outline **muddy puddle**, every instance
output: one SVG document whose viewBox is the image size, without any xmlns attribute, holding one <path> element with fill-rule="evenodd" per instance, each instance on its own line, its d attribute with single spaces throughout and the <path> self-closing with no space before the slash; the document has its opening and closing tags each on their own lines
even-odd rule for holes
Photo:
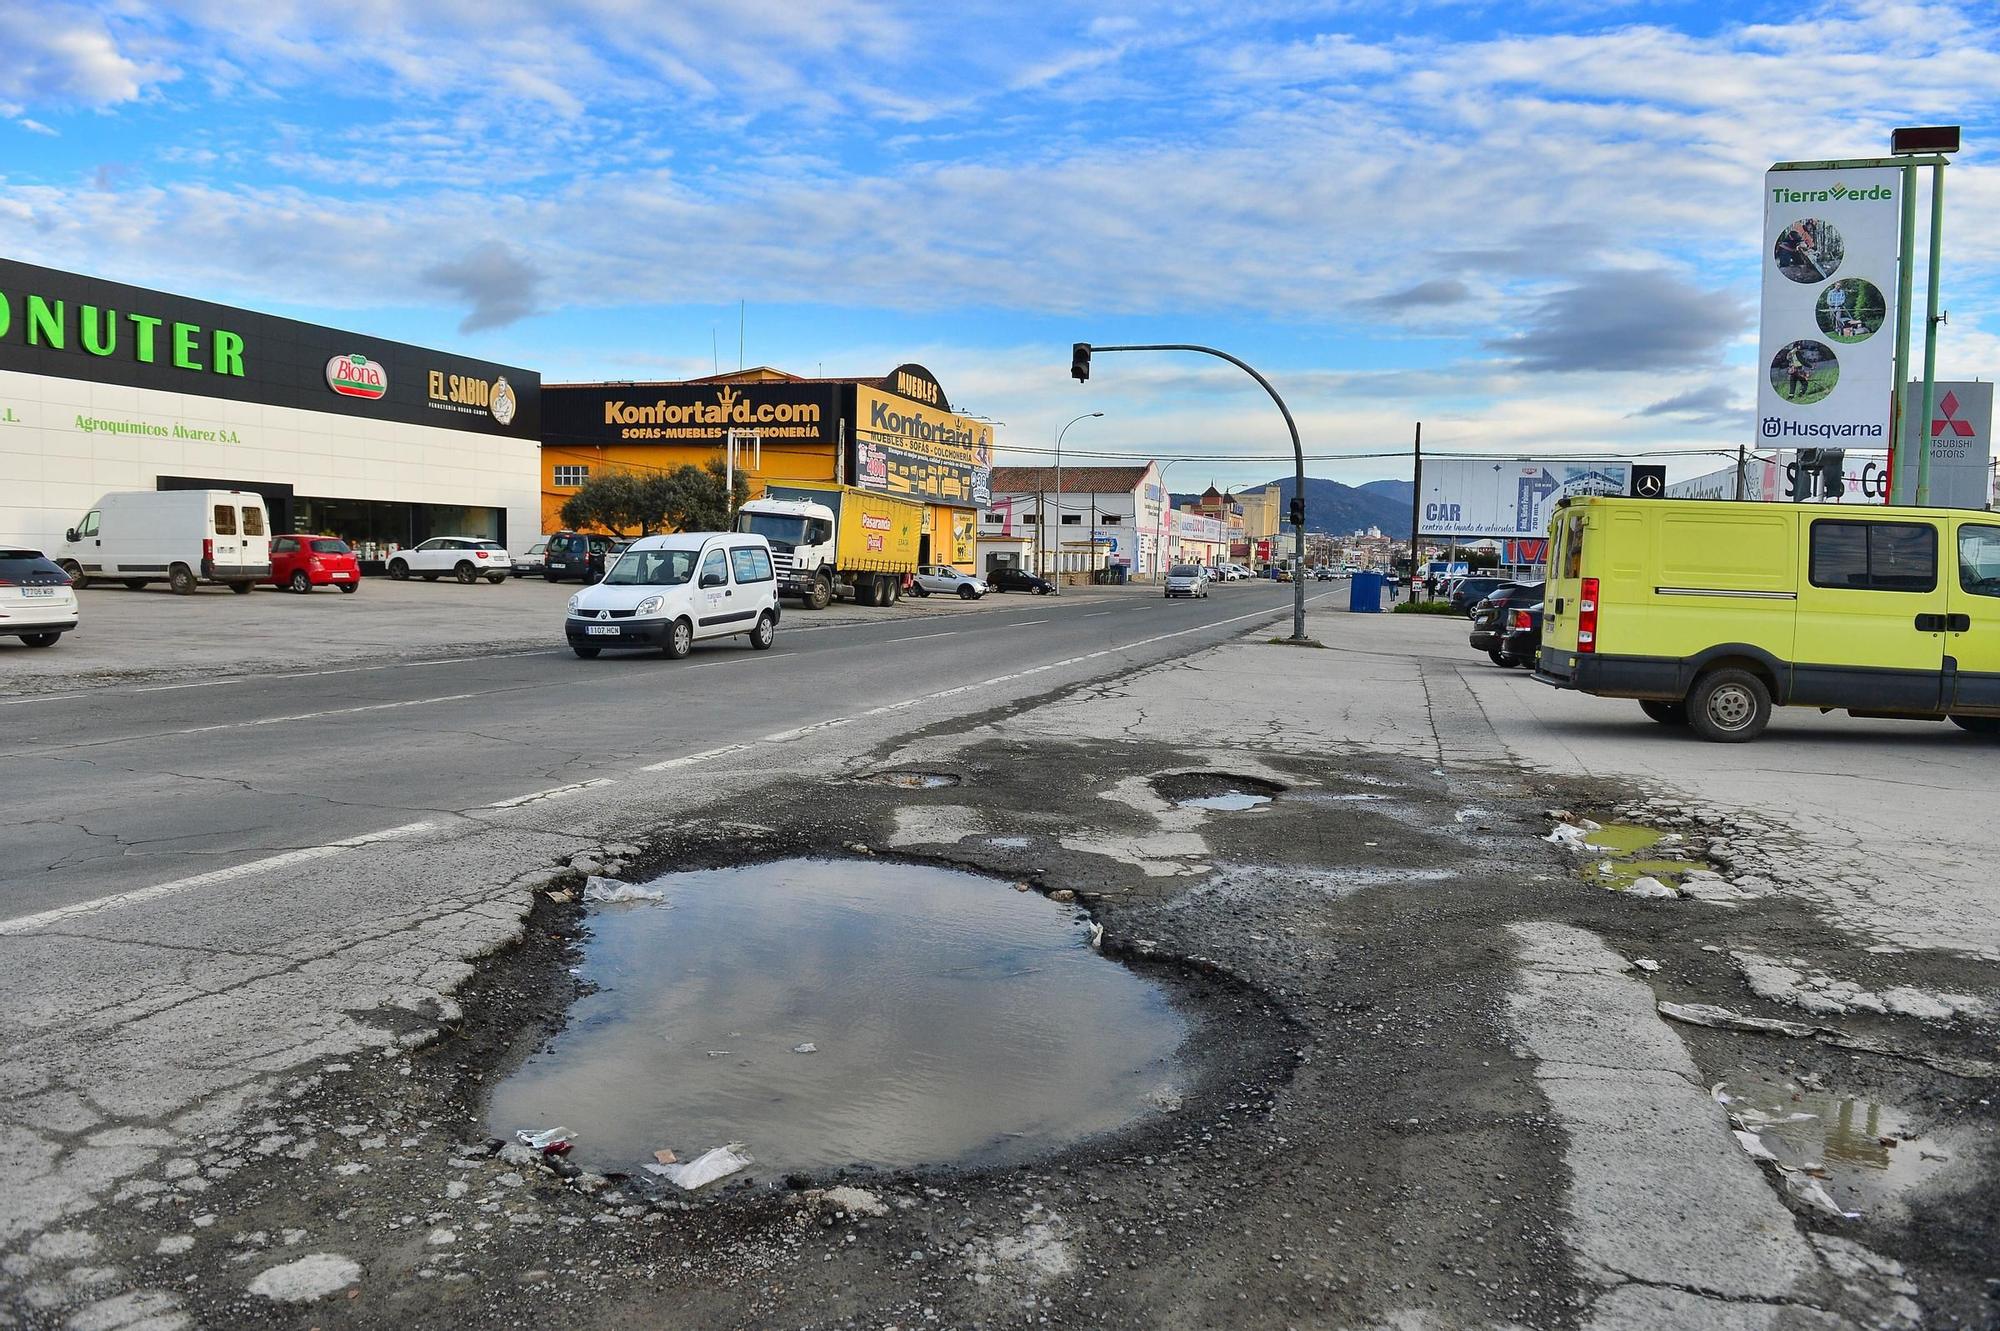
<svg viewBox="0 0 2000 1331">
<path fill-rule="evenodd" d="M 1226 790 L 1213 795 L 1185 798 L 1175 801 L 1178 807 L 1203 809 L 1212 811 L 1239 812 L 1255 809 L 1272 803 L 1274 796 L 1233 790 Z"/>
<path fill-rule="evenodd" d="M 890 771 L 873 774 L 859 779 L 866 783 L 884 785 L 901 789 L 922 790 L 948 788 L 961 784 L 961 779 L 958 775 L 947 773 L 912 771 Z"/>
<path fill-rule="evenodd" d="M 1900 1202 L 1900 1195 L 1950 1168 L 1961 1147 L 1943 1135 L 1920 1135 L 1898 1108 L 1811 1078 L 1797 1078 L 1747 1070 L 1714 1088 L 1736 1129 L 1755 1138 L 1738 1140 L 1756 1159 L 1769 1152 L 1769 1162 L 1803 1196 L 1815 1182 L 1838 1211 L 1875 1215 Z"/>
<path fill-rule="evenodd" d="M 932 867 L 859 860 L 796 860 L 664 876 L 649 883 L 660 899 L 593 908 L 579 976 L 593 988 L 572 1007 L 568 1026 L 494 1090 L 487 1119 L 495 1136 L 559 1125 L 573 1129 L 575 1162 L 602 1171 L 636 1172 L 666 1149 L 685 1161 L 716 1146 L 741 1142 L 756 1162 L 748 1177 L 852 1166 L 1012 1164 L 1123 1126 L 1171 1099 L 1181 1083 L 1176 1059 L 1187 1025 L 1159 987 L 1089 947 L 1090 929 L 1078 912 L 988 878 Z"/>
</svg>

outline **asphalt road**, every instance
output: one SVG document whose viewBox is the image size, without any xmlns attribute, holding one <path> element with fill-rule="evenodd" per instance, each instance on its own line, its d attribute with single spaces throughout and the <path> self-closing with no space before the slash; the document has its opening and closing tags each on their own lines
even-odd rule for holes
<svg viewBox="0 0 2000 1331">
<path fill-rule="evenodd" d="M 926 696 L 1038 671 L 1050 682 L 1187 653 L 1286 612 L 1291 587 L 1250 584 L 1219 587 L 1210 599 L 1168 601 L 1138 589 L 1117 597 L 1024 599 L 971 616 L 780 630 L 776 648 L 760 654 L 741 639 L 701 645 L 682 663 L 648 653 L 615 653 L 583 662 L 562 646 L 384 668 L 345 666 L 181 684 L 107 686 L 66 697 L 21 700 L 0 711 L 0 856 L 0 922 L 408 826 L 430 815 L 509 807 L 555 791 L 771 735 L 895 708 L 921 723 Z M 1346 589 L 1309 587 L 1315 599 Z M 678 763 L 699 780 L 700 761 Z"/>
</svg>

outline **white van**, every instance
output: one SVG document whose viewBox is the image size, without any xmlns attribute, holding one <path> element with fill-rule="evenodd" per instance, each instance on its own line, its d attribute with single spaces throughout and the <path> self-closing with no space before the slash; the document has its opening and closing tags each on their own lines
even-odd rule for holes
<svg viewBox="0 0 2000 1331">
<path fill-rule="evenodd" d="M 776 576 L 769 541 L 759 534 L 731 533 L 678 533 L 638 539 L 619 555 L 601 580 L 570 597 L 565 623 L 566 638 L 578 657 L 595 659 L 604 648 L 656 648 L 672 659 L 685 657 L 696 640 L 748 634 L 754 649 L 771 648 L 780 616 Z"/>
<path fill-rule="evenodd" d="M 271 575 L 269 518 L 262 497 L 252 492 L 214 490 L 108 492 L 66 535 L 56 561 L 80 589 L 92 581 L 118 581 L 135 590 L 149 582 L 166 581 L 177 594 L 192 594 L 201 582 L 223 583 L 241 595 Z"/>
</svg>

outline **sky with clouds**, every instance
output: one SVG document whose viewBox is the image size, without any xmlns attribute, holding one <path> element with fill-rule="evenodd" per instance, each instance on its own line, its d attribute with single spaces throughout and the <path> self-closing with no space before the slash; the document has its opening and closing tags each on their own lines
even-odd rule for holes
<svg viewBox="0 0 2000 1331">
<path fill-rule="evenodd" d="M 1966 145 L 1948 183 L 1942 375 L 1991 377 L 2000 363 L 2000 4 L 1759 6 L 1259 0 L 1043 6 L 1006 2 L 523 0 L 110 0 L 93 6 L 14 0 L 0 7 L 0 253 L 532 367 L 550 380 L 674 378 L 737 365 L 740 310 L 744 359 L 804 373 L 876 375 L 912 359 L 931 367 L 960 408 L 994 418 L 1022 462 L 1079 412 L 1106 412 L 1070 430 L 1068 449 L 1263 458 L 1288 450 L 1281 420 L 1237 370 L 1197 358 L 1104 356 L 1088 387 L 1067 378 L 1070 342 L 1208 342 L 1255 361 L 1289 398 L 1312 454 L 1405 450 L 1420 418 L 1427 450 L 1730 449 L 1751 440 L 1762 172 L 1774 160 L 1879 155 L 1895 124 L 1963 123 Z M 1259 482 L 1290 468 L 1249 461 L 1183 463 L 1173 486 Z M 1351 481 L 1407 475 L 1408 460 L 1315 461 L 1312 472 Z"/>
</svg>

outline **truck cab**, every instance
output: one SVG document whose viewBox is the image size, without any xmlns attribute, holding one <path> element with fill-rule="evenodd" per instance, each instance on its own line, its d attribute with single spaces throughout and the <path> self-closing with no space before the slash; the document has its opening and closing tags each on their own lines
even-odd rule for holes
<svg viewBox="0 0 2000 1331">
<path fill-rule="evenodd" d="M 824 608 L 832 593 L 831 578 L 818 577 L 823 568 L 830 572 L 834 565 L 835 513 L 829 506 L 812 501 L 767 498 L 748 501 L 739 508 L 735 530 L 764 537 L 769 543 L 782 595 L 802 599 L 815 610 Z"/>
</svg>

